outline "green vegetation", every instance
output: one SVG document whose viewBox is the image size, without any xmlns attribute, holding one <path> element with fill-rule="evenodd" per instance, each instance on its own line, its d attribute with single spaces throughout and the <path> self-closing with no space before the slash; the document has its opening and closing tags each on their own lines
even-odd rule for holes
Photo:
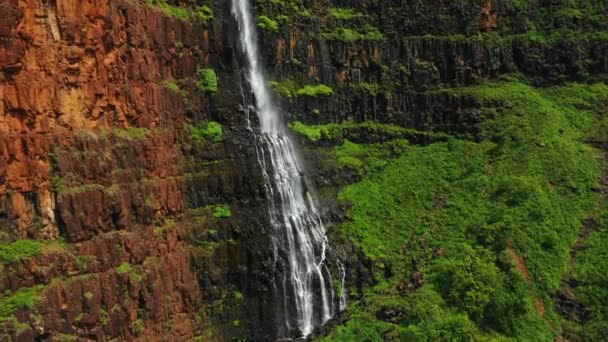
<svg viewBox="0 0 608 342">
<path fill-rule="evenodd" d="M 333 89 L 330 87 L 326 85 L 322 84 L 319 84 L 315 85 L 307 85 L 302 88 L 298 90 L 296 94 L 299 96 L 317 97 L 322 96 L 329 96 L 333 94 Z"/>
<path fill-rule="evenodd" d="M 119 274 L 128 274 L 131 279 L 138 283 L 142 281 L 143 280 L 145 275 L 142 274 L 140 270 L 131 264 L 127 262 L 124 262 L 116 268 L 116 272 Z"/>
<path fill-rule="evenodd" d="M 205 23 L 211 22 L 214 18 L 214 14 L 212 10 L 209 6 L 205 5 L 201 6 L 195 6 L 193 14 L 194 14 L 194 18 Z"/>
<path fill-rule="evenodd" d="M 271 89 L 281 96 L 289 99 L 294 98 L 298 96 L 297 92 L 298 92 L 299 88 L 298 84 L 294 80 L 290 79 L 286 79 L 279 81 L 270 81 L 268 82 Z"/>
<path fill-rule="evenodd" d="M 217 122 L 213 121 L 208 121 L 206 122 L 201 122 L 194 126 L 190 125 L 186 126 L 190 133 L 190 136 L 195 140 L 210 140 L 216 143 L 222 142 L 223 128 L 221 124 Z"/>
<path fill-rule="evenodd" d="M 329 10 L 329 14 L 336 19 L 343 20 L 350 20 L 350 19 L 363 17 L 363 14 L 357 12 L 352 8 L 330 8 Z"/>
<path fill-rule="evenodd" d="M 145 138 L 149 130 L 147 128 L 139 127 L 127 127 L 129 128 L 119 129 L 114 129 L 114 134 L 118 137 L 122 139 L 131 140 L 136 140 Z"/>
<path fill-rule="evenodd" d="M 41 292 L 46 288 L 42 286 L 35 286 L 37 287 L 22 288 L 13 294 L 6 297 L 0 297 L 0 323 L 2 323 L 11 317 L 16 309 L 32 309 L 42 301 Z"/>
<path fill-rule="evenodd" d="M 332 32 L 323 33 L 322 37 L 328 40 L 336 40 L 348 43 L 359 41 L 374 41 L 379 42 L 384 40 L 384 36 L 377 28 L 370 25 L 365 25 L 362 29 L 362 31 L 357 31 L 350 28 L 340 27 L 335 28 Z"/>
<path fill-rule="evenodd" d="M 446 140 L 449 135 L 442 133 L 422 132 L 390 124 L 384 124 L 371 121 L 361 122 L 346 121 L 338 124 L 334 123 L 318 125 L 307 125 L 298 121 L 294 121 L 288 125 L 295 133 L 312 141 L 316 141 L 321 139 L 328 140 L 350 139 L 356 141 L 385 141 L 400 138 L 423 138 L 430 141 L 441 140 Z"/>
<path fill-rule="evenodd" d="M 218 81 L 217 76 L 214 70 L 210 68 L 199 68 L 197 71 L 197 75 L 199 79 L 196 83 L 196 87 L 200 90 L 204 91 L 211 94 L 215 94 L 218 89 Z"/>
<path fill-rule="evenodd" d="M 177 93 L 181 93 L 181 90 L 179 86 L 176 81 L 172 80 L 168 79 L 170 80 L 165 80 L 164 85 L 167 89 L 173 92 Z"/>
<path fill-rule="evenodd" d="M 348 213 L 350 220 L 342 224 L 333 232 L 333 239 L 348 239 L 375 264 L 377 283 L 363 290 L 363 301 L 351 303 L 345 324 L 339 326 L 323 341 L 440 340 L 510 340 L 545 341 L 554 340 L 558 333 L 559 319 L 552 300 L 570 260 L 570 251 L 585 218 L 596 206 L 599 197 L 597 190 L 600 168 L 591 148 L 583 142 L 599 120 L 598 114 L 608 105 L 608 86 L 603 84 L 587 85 L 576 84 L 539 90 L 520 82 L 512 81 L 451 90 L 456 93 L 474 95 L 482 104 L 482 111 L 497 114 L 482 124 L 482 141 L 478 143 L 454 138 L 424 146 L 402 145 L 391 154 L 378 154 L 387 144 L 355 144 L 348 141 L 332 150 L 350 163 L 365 168 L 361 180 L 344 188 L 338 198 L 353 205 Z M 590 235 L 583 253 L 579 254 L 573 276 L 585 284 L 578 291 L 580 298 L 591 305 L 594 319 L 586 329 L 590 341 L 597 338 L 605 328 L 605 302 L 608 298 L 603 271 L 606 259 L 605 232 L 600 231 Z M 348 288 L 350 293 L 356 293 L 357 288 Z M 356 158 L 365 153 L 369 158 Z"/>
<path fill-rule="evenodd" d="M 380 90 L 380 86 L 376 83 L 370 83 L 362 82 L 355 86 L 356 90 L 364 94 L 372 96 L 376 96 L 378 95 Z"/>
<path fill-rule="evenodd" d="M 175 17 L 181 20 L 188 20 L 189 16 L 188 9 L 183 7 L 171 5 L 172 4 L 167 3 L 167 0 L 146 0 L 149 5 L 153 5 L 158 7 L 163 13 L 169 16 Z"/>
<path fill-rule="evenodd" d="M 212 10 L 209 6 L 205 5 L 201 6 L 195 6 L 191 7 L 191 8 L 173 5 L 167 2 L 167 0 L 145 0 L 149 5 L 154 6 L 164 13 L 166 15 L 171 16 L 183 21 L 193 20 L 197 20 L 206 23 L 210 22 L 214 19 L 214 15 Z"/>
<path fill-rule="evenodd" d="M 231 213 L 230 208 L 226 205 L 222 206 L 219 206 L 214 209 L 213 217 L 221 219 L 222 218 L 229 218 L 231 217 Z"/>
<path fill-rule="evenodd" d="M 258 18 L 258 22 L 257 26 L 262 29 L 270 32 L 277 33 L 279 29 L 279 25 L 278 22 L 264 15 L 260 15 Z"/>
<path fill-rule="evenodd" d="M 142 319 L 138 319 L 134 322 L 133 327 L 133 329 L 135 336 L 142 336 L 145 330 L 145 324 L 143 320 Z"/>
<path fill-rule="evenodd" d="M 34 240 L 17 240 L 17 241 L 0 246 L 0 259 L 2 262 L 9 263 L 14 262 L 20 260 L 26 260 L 38 255 L 42 254 L 44 243 Z"/>
</svg>

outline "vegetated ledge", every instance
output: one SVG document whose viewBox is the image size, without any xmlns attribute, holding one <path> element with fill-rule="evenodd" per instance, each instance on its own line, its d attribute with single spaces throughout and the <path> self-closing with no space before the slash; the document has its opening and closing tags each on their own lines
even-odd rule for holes
<svg viewBox="0 0 608 342">
<path fill-rule="evenodd" d="M 340 123 L 334 123 L 315 125 L 308 125 L 299 121 L 294 121 L 288 125 L 296 135 L 310 144 L 310 142 L 326 146 L 337 145 L 341 145 L 345 139 L 358 143 L 368 143 L 385 142 L 398 139 L 405 139 L 414 144 L 420 144 L 424 145 L 440 141 L 446 141 L 451 135 L 441 132 L 424 132 L 391 124 L 387 124 L 370 121 L 361 122 L 347 121 Z"/>
</svg>

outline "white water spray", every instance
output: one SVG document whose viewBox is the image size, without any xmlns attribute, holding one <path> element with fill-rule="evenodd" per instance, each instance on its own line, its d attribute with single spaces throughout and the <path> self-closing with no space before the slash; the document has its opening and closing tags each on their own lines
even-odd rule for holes
<svg viewBox="0 0 608 342">
<path fill-rule="evenodd" d="M 270 200 L 270 217 L 273 230 L 272 238 L 274 250 L 275 262 L 282 265 L 284 274 L 276 286 L 282 287 L 282 327 L 279 327 L 279 337 L 287 337 L 295 331 L 304 336 L 309 335 L 315 327 L 328 321 L 336 312 L 337 308 L 342 309 L 345 305 L 343 295 L 338 303 L 334 292 L 332 278 L 326 263 L 327 239 L 325 234 L 326 230 L 317 207 L 316 199 L 307 191 L 300 163 L 291 140 L 285 133 L 285 127 L 272 100 L 263 75 L 256 42 L 255 24 L 252 20 L 248 0 L 232 0 L 232 11 L 238 23 L 241 46 L 248 64 L 247 78 L 256 101 L 256 108 L 260 123 L 261 134 L 256 144 L 258 159 L 261 164 L 266 184 L 266 190 Z"/>
</svg>

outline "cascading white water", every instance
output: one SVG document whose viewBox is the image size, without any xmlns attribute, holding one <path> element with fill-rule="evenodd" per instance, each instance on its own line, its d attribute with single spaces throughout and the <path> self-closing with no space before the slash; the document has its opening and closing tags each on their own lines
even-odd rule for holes
<svg viewBox="0 0 608 342">
<path fill-rule="evenodd" d="M 293 145 L 271 97 L 264 78 L 257 50 L 255 25 L 252 21 L 248 0 L 232 0 L 232 11 L 238 23 L 241 46 L 248 64 L 247 78 L 255 98 L 261 133 L 256 144 L 257 151 L 266 183 L 266 189 L 270 199 L 270 218 L 273 230 L 272 240 L 274 248 L 275 262 L 282 265 L 284 273 L 279 285 L 282 293 L 282 327 L 278 327 L 280 337 L 285 337 L 298 332 L 305 337 L 316 327 L 328 321 L 335 313 L 337 307 L 341 310 L 345 304 L 343 294 L 338 302 L 334 292 L 332 278 L 326 263 L 326 253 L 328 246 L 325 227 L 322 221 L 315 198 L 307 191 L 300 163 Z"/>
</svg>

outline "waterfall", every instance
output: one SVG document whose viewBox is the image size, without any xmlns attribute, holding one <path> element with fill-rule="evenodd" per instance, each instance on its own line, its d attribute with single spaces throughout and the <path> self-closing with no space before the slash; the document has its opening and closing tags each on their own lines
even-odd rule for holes
<svg viewBox="0 0 608 342">
<path fill-rule="evenodd" d="M 267 193 L 270 200 L 269 211 L 275 264 L 281 273 L 274 285 L 281 297 L 277 312 L 279 324 L 277 336 L 287 338 L 294 335 L 308 336 L 316 326 L 322 325 L 335 315 L 345 305 L 344 296 L 336 297 L 332 278 L 327 263 L 328 242 L 316 199 L 308 190 L 297 153 L 283 123 L 266 85 L 256 42 L 255 22 L 252 21 L 248 0 L 232 0 L 232 11 L 238 24 L 241 47 L 247 63 L 246 76 L 254 96 L 261 134 L 257 135 L 256 147 L 258 159 L 262 167 Z"/>
</svg>

